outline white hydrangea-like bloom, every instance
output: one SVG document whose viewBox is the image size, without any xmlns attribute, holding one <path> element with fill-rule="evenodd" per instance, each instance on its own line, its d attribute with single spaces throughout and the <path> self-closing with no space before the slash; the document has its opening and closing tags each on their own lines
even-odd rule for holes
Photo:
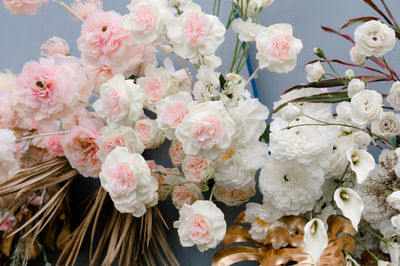
<svg viewBox="0 0 400 266">
<path fill-rule="evenodd" d="M 205 102 L 192 107 L 189 113 L 184 117 L 182 121 L 177 127 L 175 133 L 177 138 L 182 144 L 184 153 L 190 155 L 202 155 L 212 159 L 216 158 L 224 151 L 229 148 L 233 136 L 235 131 L 235 125 L 222 103 L 218 100 L 213 102 Z"/>
<path fill-rule="evenodd" d="M 101 132 L 101 136 L 99 140 L 99 149 L 96 155 L 103 161 L 105 160 L 109 153 L 111 153 L 114 148 L 118 147 L 126 147 L 130 153 L 137 153 L 142 154 L 145 148 L 145 147 L 136 133 L 131 127 L 118 126 L 118 127 L 111 126 L 107 126 L 102 128 Z"/>
<path fill-rule="evenodd" d="M 355 77 L 356 77 L 356 75 L 353 69 L 347 69 L 345 72 L 345 74 L 346 78 L 351 79 Z"/>
<path fill-rule="evenodd" d="M 263 206 L 263 205 L 255 203 L 247 203 L 246 207 L 244 219 L 246 222 L 251 224 L 251 227 L 249 231 L 250 234 L 253 239 L 261 243 L 264 243 L 269 227 L 274 220 L 271 216 L 268 209 Z"/>
<path fill-rule="evenodd" d="M 324 76 L 325 72 L 325 71 L 320 61 L 318 61 L 312 64 L 307 64 L 306 67 L 307 76 L 306 77 L 308 82 L 317 82 Z"/>
<path fill-rule="evenodd" d="M 322 186 L 324 182 L 324 173 L 315 168 L 305 167 L 300 164 L 288 163 L 286 169 L 275 160 L 269 157 L 269 159 L 261 171 L 259 178 L 259 188 L 263 195 L 263 201 L 268 202 L 276 208 L 283 212 L 284 215 L 297 215 L 313 209 L 315 203 L 322 195 Z"/>
<path fill-rule="evenodd" d="M 399 115 L 394 113 L 395 112 L 382 112 L 378 119 L 375 119 L 371 124 L 371 129 L 372 133 L 384 139 L 390 139 L 400 134 L 400 126 Z"/>
<path fill-rule="evenodd" d="M 177 126 L 181 123 L 184 117 L 188 114 L 190 109 L 195 103 L 192 98 L 191 94 L 188 92 L 180 92 L 180 93 L 169 96 L 157 102 L 156 106 L 157 118 L 156 120 L 159 128 L 164 132 L 167 138 L 171 140 L 175 138 L 175 130 Z"/>
<path fill-rule="evenodd" d="M 139 45 L 145 45 L 154 44 L 161 41 L 165 37 L 167 24 L 173 17 L 173 16 L 167 6 L 167 1 L 163 0 L 133 0 L 128 6 L 130 13 L 122 18 L 122 26 L 127 30 L 132 32 L 134 42 Z"/>
<path fill-rule="evenodd" d="M 185 59 L 189 59 L 197 57 L 200 55 L 208 56 L 214 54 L 217 49 L 223 42 L 226 29 L 217 17 L 203 13 L 200 6 L 197 5 L 192 2 L 188 2 L 183 9 L 183 13 L 179 16 L 169 21 L 167 29 L 167 35 L 171 42 L 172 42 L 175 53 Z"/>
<path fill-rule="evenodd" d="M 134 153 L 130 153 L 127 148 L 117 147 L 111 152 L 102 165 L 102 170 L 99 176 L 102 186 L 110 195 L 116 209 L 122 213 L 130 213 L 136 217 L 142 217 L 146 212 L 146 208 L 151 207 L 156 205 L 158 201 L 158 195 L 157 191 L 158 187 L 158 180 L 152 176 L 149 168 L 144 159 L 140 154 Z"/>
<path fill-rule="evenodd" d="M 245 21 L 244 21 L 240 18 L 238 18 L 232 21 L 232 29 L 240 36 L 238 36 L 241 41 L 246 42 L 253 42 L 256 40 L 257 34 L 258 34 L 262 31 L 264 27 L 258 24 L 254 23 L 253 23 L 251 18 L 249 18 Z"/>
<path fill-rule="evenodd" d="M 257 36 L 256 41 L 256 45 L 258 52 L 255 57 L 259 60 L 259 66 L 261 69 L 266 68 L 272 72 L 283 73 L 287 73 L 291 71 L 295 68 L 298 54 L 299 54 L 303 47 L 301 40 L 293 37 L 293 30 L 291 24 L 275 24 L 263 29 Z"/>
<path fill-rule="evenodd" d="M 101 98 L 94 102 L 93 107 L 97 114 L 101 117 L 107 118 L 108 123 L 115 123 L 127 126 L 131 126 L 133 121 L 137 120 L 143 114 L 143 106 L 145 98 L 144 92 L 140 86 L 134 84 L 133 80 L 125 80 L 124 75 L 118 74 L 105 83 L 100 88 L 100 92 Z"/>
<path fill-rule="evenodd" d="M 198 200 L 191 205 L 185 204 L 179 211 L 179 220 L 174 222 L 173 226 L 178 229 L 180 241 L 183 247 L 190 247 L 196 245 L 200 252 L 203 252 L 211 248 L 215 248 L 224 238 L 226 230 L 226 224 L 223 213 L 212 201 Z"/>
<path fill-rule="evenodd" d="M 214 69 L 205 65 L 203 65 L 199 68 L 196 76 L 198 80 L 195 84 L 193 89 L 193 93 L 195 100 L 199 102 L 203 102 L 212 100 L 212 98 L 216 98 L 221 93 L 217 90 L 220 85 L 219 77 L 221 73 L 213 71 Z"/>
<path fill-rule="evenodd" d="M 326 177 L 331 177 L 340 176 L 344 171 L 348 163 L 346 154 L 346 150 L 348 150 L 353 144 L 353 139 L 349 136 L 342 136 L 337 138 L 337 139 L 333 144 L 332 149 L 328 156 L 329 162 L 329 166 L 325 169 L 326 173 Z"/>
<path fill-rule="evenodd" d="M 357 94 L 359 92 L 365 89 L 365 82 L 359 79 L 357 79 L 355 78 L 350 81 L 347 87 L 348 91 L 347 93 L 350 98 Z"/>
<path fill-rule="evenodd" d="M 366 126 L 376 118 L 379 118 L 379 116 L 382 112 L 382 95 L 374 90 L 365 89 L 361 91 L 352 97 L 351 102 L 352 115 L 351 119 L 353 123 L 359 126 Z"/>
<path fill-rule="evenodd" d="M 15 135 L 13 131 L 8 129 L 0 129 L 0 176 L 5 177 L 7 176 L 9 171 L 18 169 L 18 164 L 15 158 L 16 146 L 16 139 Z"/>
<path fill-rule="evenodd" d="M 398 81 L 397 81 L 393 83 L 388 95 L 386 99 L 389 104 L 396 110 L 400 110 L 400 82 Z"/>
<path fill-rule="evenodd" d="M 144 145 L 146 149 L 151 149 L 158 148 L 165 141 L 165 137 L 162 131 L 158 128 L 157 123 L 155 120 L 147 119 L 140 119 L 142 120 L 137 120 L 135 123 L 135 128 L 136 132 L 139 137 L 139 138 Z"/>
<path fill-rule="evenodd" d="M 354 33 L 354 38 L 355 44 L 360 54 L 367 56 L 374 56 L 379 57 L 384 55 L 388 52 L 392 50 L 395 44 L 395 31 L 385 24 L 379 21 L 371 20 L 357 27 Z"/>
</svg>

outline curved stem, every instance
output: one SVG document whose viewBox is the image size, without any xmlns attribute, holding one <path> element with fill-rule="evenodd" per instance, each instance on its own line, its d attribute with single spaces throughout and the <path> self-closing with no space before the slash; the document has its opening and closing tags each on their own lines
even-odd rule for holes
<svg viewBox="0 0 400 266">
<path fill-rule="evenodd" d="M 80 15 L 67 5 L 64 3 L 58 0 L 53 0 L 54 3 L 56 3 L 65 9 L 70 13 L 76 17 L 83 22 L 85 21 Z"/>
</svg>

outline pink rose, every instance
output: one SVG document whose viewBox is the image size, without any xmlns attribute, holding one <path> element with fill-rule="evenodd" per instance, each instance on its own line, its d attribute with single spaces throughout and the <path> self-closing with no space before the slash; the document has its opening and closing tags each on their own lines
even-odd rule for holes
<svg viewBox="0 0 400 266">
<path fill-rule="evenodd" d="M 176 140 L 173 140 L 169 148 L 169 155 L 174 166 L 181 166 L 182 164 L 183 159 L 185 158 L 185 154 L 183 151 L 182 144 L 179 140 L 175 139 Z"/>
<path fill-rule="evenodd" d="M 82 54 L 82 58 L 88 63 L 95 66 L 121 66 L 125 63 L 127 59 L 133 56 L 136 49 L 131 33 L 123 28 L 122 29 L 121 22 L 122 18 L 119 13 L 112 11 L 105 12 L 100 9 L 89 14 L 82 26 L 81 31 L 81 35 L 77 41 L 78 48 Z"/>
<path fill-rule="evenodd" d="M 214 169 L 214 165 L 213 161 L 208 160 L 206 157 L 201 157 L 187 156 L 183 161 L 182 168 L 183 173 L 184 172 L 185 176 L 189 181 L 198 183 L 206 180 L 212 173 Z"/>
<path fill-rule="evenodd" d="M 70 55 L 70 49 L 68 44 L 65 40 L 55 36 L 53 36 L 48 40 L 40 47 L 41 53 L 41 55 L 45 57 L 49 57 L 54 55 L 56 54 L 60 54 L 66 56 Z"/>
<path fill-rule="evenodd" d="M 3 3 L 6 9 L 14 15 L 18 16 L 22 14 L 32 15 L 36 14 L 39 7 L 45 3 L 47 3 L 47 0 L 3 0 Z"/>
<path fill-rule="evenodd" d="M 77 126 L 72 127 L 71 132 L 65 135 L 61 141 L 64 152 L 66 157 L 70 163 L 73 168 L 78 170 L 80 174 L 86 177 L 97 177 L 100 172 L 102 164 L 101 160 L 97 157 L 97 153 L 99 149 L 99 143 L 100 133 L 91 120 L 88 120 Z"/>
</svg>

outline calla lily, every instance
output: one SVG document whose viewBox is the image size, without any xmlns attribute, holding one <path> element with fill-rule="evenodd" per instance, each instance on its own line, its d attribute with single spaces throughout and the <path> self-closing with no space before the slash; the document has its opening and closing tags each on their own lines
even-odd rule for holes
<svg viewBox="0 0 400 266">
<path fill-rule="evenodd" d="M 359 264 L 347 253 L 346 252 L 346 256 L 345 258 L 346 262 L 346 266 L 360 266 L 360 264 Z"/>
<path fill-rule="evenodd" d="M 372 155 L 365 150 L 351 148 L 346 151 L 347 160 L 348 160 L 350 164 L 350 168 L 356 173 L 357 181 L 360 184 L 366 179 L 368 175 L 375 167 L 375 161 Z"/>
<path fill-rule="evenodd" d="M 392 224 L 395 228 L 397 234 L 399 234 L 400 232 L 400 214 L 395 216 L 394 215 L 391 219 L 391 222 Z"/>
<path fill-rule="evenodd" d="M 364 203 L 361 197 L 353 190 L 349 188 L 337 188 L 334 194 L 334 199 L 338 208 L 340 208 L 344 216 L 350 220 L 354 228 L 358 231 L 358 224 L 361 218 L 361 215 L 364 208 Z"/>
<path fill-rule="evenodd" d="M 305 251 L 310 254 L 313 262 L 315 264 L 317 263 L 321 255 L 328 244 L 328 238 L 326 230 L 323 222 L 320 219 L 316 218 L 309 221 L 305 226 L 304 231 L 305 231 L 303 240 L 305 245 Z"/>
<path fill-rule="evenodd" d="M 400 245 L 397 243 L 390 243 L 388 246 L 388 248 L 390 256 L 391 263 L 394 265 L 400 265 Z"/>
<path fill-rule="evenodd" d="M 380 266 L 390 266 L 395 265 L 390 262 L 379 260 L 378 259 L 377 265 Z"/>
</svg>

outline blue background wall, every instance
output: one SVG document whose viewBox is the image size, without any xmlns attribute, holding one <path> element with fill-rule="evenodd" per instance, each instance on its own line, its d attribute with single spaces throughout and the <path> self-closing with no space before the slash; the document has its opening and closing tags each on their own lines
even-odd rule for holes
<svg viewBox="0 0 400 266">
<path fill-rule="evenodd" d="M 305 82 L 305 71 L 303 66 L 306 62 L 315 58 L 312 51 L 314 47 L 320 46 L 329 58 L 340 58 L 346 61 L 350 61 L 348 53 L 351 47 L 350 43 L 339 37 L 323 32 L 319 27 L 323 25 L 338 29 L 347 19 L 376 14 L 364 4 L 362 0 L 275 0 L 272 6 L 263 11 L 261 18 L 262 24 L 266 26 L 271 24 L 284 22 L 292 24 L 295 36 L 303 41 L 304 48 L 298 59 L 298 64 L 295 70 L 288 74 L 281 74 L 271 73 L 266 70 L 262 71 L 256 81 L 261 101 L 271 109 L 273 101 L 277 100 L 284 90 L 295 84 Z M 69 42 L 73 55 L 79 55 L 75 43 L 80 33 L 80 22 L 73 20 L 67 12 L 50 0 L 46 8 L 42 7 L 36 16 L 13 16 L 0 4 L 0 70 L 8 69 L 17 74 L 21 71 L 22 67 L 26 61 L 35 60 L 40 56 L 39 48 L 48 38 L 54 35 L 65 39 Z M 168 234 L 169 241 L 181 265 L 209 265 L 215 251 L 198 252 L 196 248 L 182 248 L 179 243 L 179 239 L 175 230 L 171 230 Z M 233 55 L 234 43 L 232 31 L 230 30 L 223 46 L 219 49 L 217 54 L 222 57 L 225 63 L 217 70 L 224 73 L 229 66 Z M 80 199 L 90 190 L 99 185 L 96 180 L 81 179 L 74 185 L 73 198 Z M 130 2 L 127 0 L 104 0 L 104 10 L 112 9 L 124 14 L 128 12 L 125 6 Z M 167 201 L 161 205 L 163 213 L 171 226 L 173 221 L 177 219 L 178 215 L 177 210 Z M 235 208 L 222 207 L 229 225 L 243 207 Z M 229 14 L 231 5 L 229 0 L 222 0 L 221 20 L 225 23 Z M 398 69 L 399 65 L 398 56 L 400 47 L 396 46 L 388 60 L 391 66 Z M 194 2 L 200 4 L 205 12 L 212 13 L 213 0 L 196 0 Z M 388 5 L 392 8 L 394 16 L 400 15 L 400 2 L 396 0 L 387 0 Z M 161 163 L 166 152 L 162 150 L 146 154 L 148 158 L 153 157 Z M 88 248 L 87 242 L 78 261 L 78 265 L 86 265 Z M 257 63 L 254 57 L 256 51 L 253 46 L 250 51 L 253 67 L 257 68 Z M 354 27 L 344 31 L 352 36 Z M 346 68 L 337 68 L 343 73 Z M 72 0 L 64 1 L 70 5 Z M 258 196 L 256 200 L 260 201 L 262 197 Z M 163 52 L 159 52 L 160 58 Z M 248 75 L 244 71 L 243 75 Z"/>
</svg>

